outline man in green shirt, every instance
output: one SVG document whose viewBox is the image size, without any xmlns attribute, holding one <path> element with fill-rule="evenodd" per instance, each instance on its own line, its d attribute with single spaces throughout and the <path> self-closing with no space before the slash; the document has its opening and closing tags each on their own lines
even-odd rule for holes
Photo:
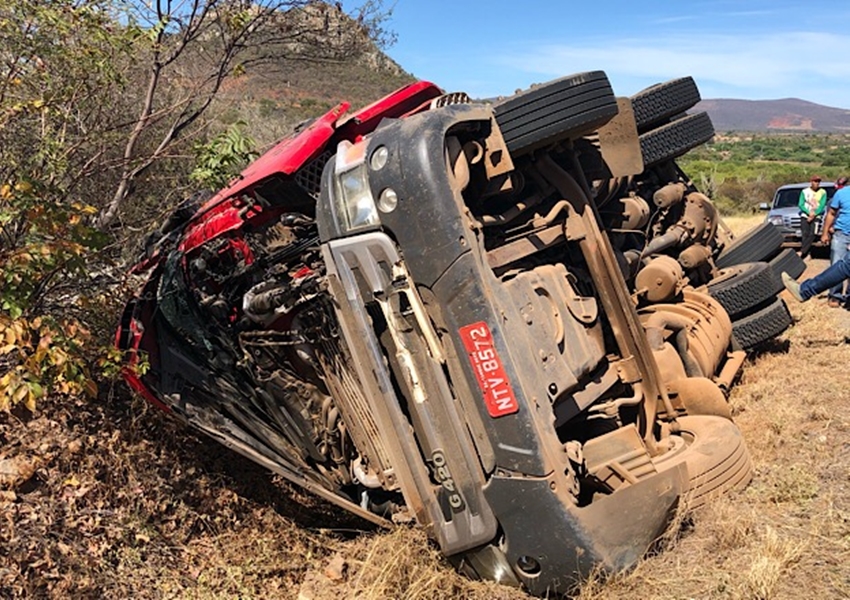
<svg viewBox="0 0 850 600">
<path fill-rule="evenodd" d="M 801 222 L 800 220 L 802 242 L 800 252 L 801 258 L 806 258 L 809 254 L 813 243 L 816 237 L 816 226 L 815 219 L 822 215 L 826 207 L 827 194 L 825 190 L 820 187 L 821 177 L 817 175 L 811 176 L 810 186 L 802 190 L 799 198 L 798 205 L 800 212 Z"/>
</svg>

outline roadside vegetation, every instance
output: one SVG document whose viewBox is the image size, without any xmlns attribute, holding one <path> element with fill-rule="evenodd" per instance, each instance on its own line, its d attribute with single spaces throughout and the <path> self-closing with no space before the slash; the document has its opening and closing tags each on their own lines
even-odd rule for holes
<svg viewBox="0 0 850 600">
<path fill-rule="evenodd" d="M 700 189 L 712 198 L 717 206 L 726 214 L 751 214 L 757 211 L 760 203 L 770 202 L 776 188 L 784 184 L 808 181 L 813 174 L 819 174 L 826 180 L 835 180 L 838 176 L 850 174 L 850 135 L 826 134 L 798 134 L 727 133 L 716 135 L 713 141 L 692 151 L 677 162 Z"/>
<path fill-rule="evenodd" d="M 97 397 L 99 380 L 116 373 L 119 356 L 108 349 L 121 302 L 125 299 L 124 273 L 164 217 L 195 190 L 221 187 L 270 142 L 268 131 L 280 134 L 339 100 L 327 86 L 332 76 L 318 77 L 322 89 L 296 93 L 288 86 L 311 65 L 329 65 L 332 70 L 344 60 L 352 73 L 380 72 L 367 78 L 376 84 L 375 94 L 388 92 L 410 77 L 390 64 L 381 69 L 379 46 L 392 38 L 381 26 L 386 13 L 379 0 L 364 2 L 356 14 L 346 15 L 338 6 L 299 0 L 267 0 L 247 4 L 222 0 L 131 2 L 116 0 L 8 0 L 0 9 L 0 412 L 22 405 L 33 411 L 40 400 L 52 394 Z M 270 83 L 281 88 L 271 109 L 264 92 Z M 361 89 L 354 102 L 371 100 Z"/>
<path fill-rule="evenodd" d="M 366 2 L 360 15 L 317 17 L 301 1 L 245 3 L 214 0 L 182 2 L 196 12 L 167 12 L 172 3 L 126 3 L 115 0 L 7 0 L 0 11 L 0 598 L 295 598 L 525 598 L 519 591 L 469 581 L 456 574 L 417 529 L 381 532 L 291 486 L 212 441 L 199 437 L 131 395 L 116 378 L 120 358 L 109 346 L 125 295 L 124 271 L 151 231 L 194 189 L 220 187 L 248 161 L 296 125 L 345 99 L 361 106 L 412 79 L 375 50 L 392 38 L 383 28 L 383 3 Z M 745 492 L 684 519 L 661 544 L 676 550 L 649 557 L 632 572 L 604 584 L 591 580 L 578 593 L 580 598 L 785 598 L 804 588 L 817 597 L 850 597 L 850 507 L 847 486 L 850 400 L 834 393 L 844 385 L 836 365 L 850 358 L 844 311 L 826 311 L 818 301 L 790 307 L 800 323 L 748 364 L 731 400 L 756 462 L 756 482 Z M 830 179 L 850 172 L 850 139 L 845 136 L 723 135 L 678 162 L 740 232 L 762 219 L 753 213 L 780 184 L 807 180 L 813 172 Z M 328 21 L 341 31 L 335 44 L 327 44 Z"/>
</svg>

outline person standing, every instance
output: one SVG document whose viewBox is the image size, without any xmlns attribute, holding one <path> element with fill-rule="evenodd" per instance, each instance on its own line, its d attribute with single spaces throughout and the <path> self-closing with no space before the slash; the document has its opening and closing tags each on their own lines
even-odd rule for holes
<svg viewBox="0 0 850 600">
<path fill-rule="evenodd" d="M 830 256 L 832 265 L 842 262 L 848 251 L 848 244 L 850 244 L 850 187 L 846 187 L 849 179 L 845 176 L 841 176 L 835 181 L 836 191 L 830 203 L 824 220 L 824 224 L 820 240 L 825 244 L 830 243 Z M 845 301 L 844 287 L 846 282 L 842 280 L 829 289 L 828 305 L 832 307 L 841 306 Z"/>
<path fill-rule="evenodd" d="M 811 177 L 810 186 L 801 190 L 798 202 L 801 220 L 800 222 L 802 242 L 800 252 L 801 258 L 806 258 L 809 254 L 816 237 L 816 224 L 815 220 L 824 213 L 826 206 L 827 195 L 825 190 L 820 187 L 821 178 L 818 174 Z"/>
</svg>

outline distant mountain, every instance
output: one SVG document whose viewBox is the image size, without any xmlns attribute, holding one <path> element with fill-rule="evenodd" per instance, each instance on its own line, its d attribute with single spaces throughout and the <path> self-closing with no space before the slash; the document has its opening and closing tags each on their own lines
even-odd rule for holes
<svg viewBox="0 0 850 600">
<path fill-rule="evenodd" d="M 707 111 L 717 131 L 813 132 L 834 133 L 850 133 L 850 110 L 830 107 L 794 98 L 770 100 L 707 99 L 700 102 L 690 111 Z"/>
</svg>

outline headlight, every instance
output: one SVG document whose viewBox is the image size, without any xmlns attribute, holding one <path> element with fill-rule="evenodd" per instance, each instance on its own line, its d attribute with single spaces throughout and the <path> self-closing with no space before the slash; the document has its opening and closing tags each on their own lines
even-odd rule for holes
<svg viewBox="0 0 850 600">
<path fill-rule="evenodd" d="M 364 154 L 366 145 L 365 141 L 353 145 L 347 141 L 343 141 L 338 145 L 334 172 L 333 199 L 335 216 L 341 230 L 348 231 L 379 224 L 379 217 L 369 184 L 367 167 L 364 160 Z"/>
<path fill-rule="evenodd" d="M 784 226 L 784 221 L 782 216 L 769 216 L 768 218 L 768 222 L 773 225 L 780 227 Z"/>
</svg>

